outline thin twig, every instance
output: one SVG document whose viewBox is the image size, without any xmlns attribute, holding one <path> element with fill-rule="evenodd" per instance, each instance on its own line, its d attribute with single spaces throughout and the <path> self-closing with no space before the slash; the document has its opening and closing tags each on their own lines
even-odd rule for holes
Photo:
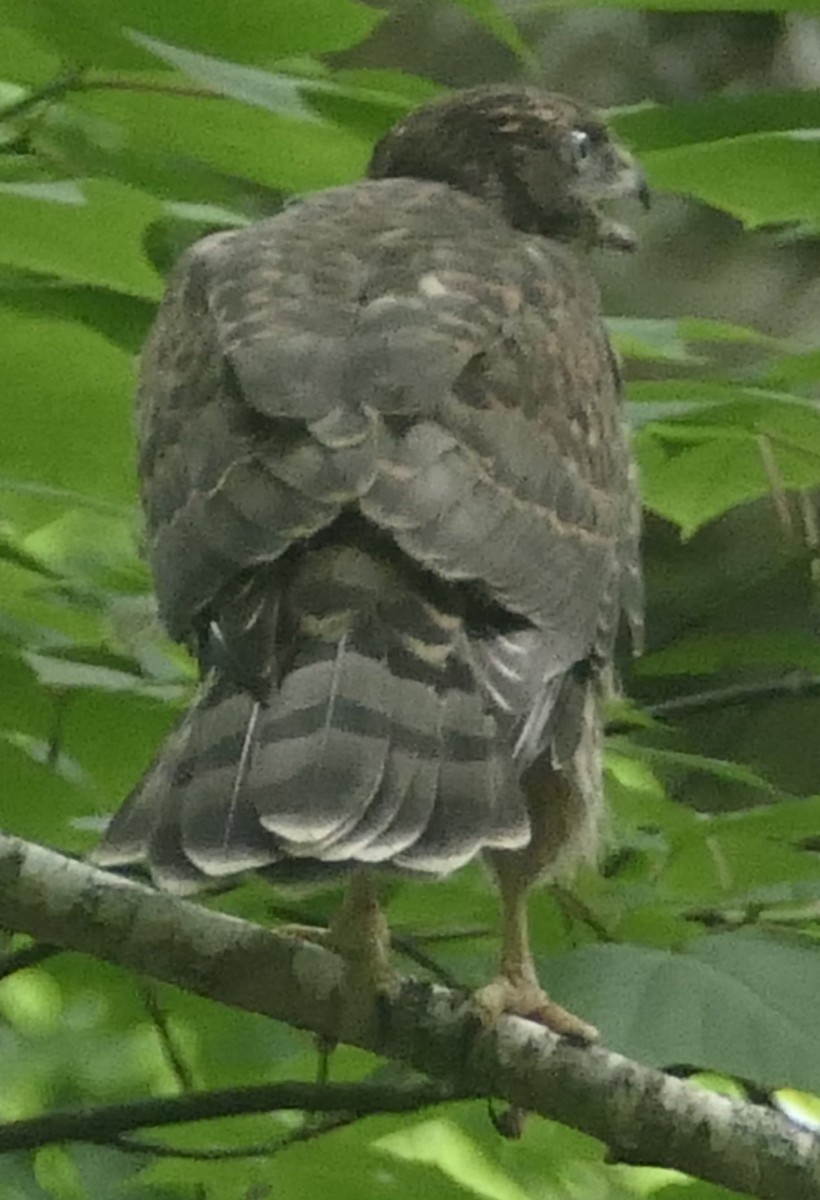
<svg viewBox="0 0 820 1200">
<path fill-rule="evenodd" d="M 306 1123 L 279 1139 L 237 1147 L 212 1147 L 205 1149 L 195 1149 L 170 1146 L 166 1143 L 123 1135 L 112 1139 L 108 1144 L 127 1153 L 148 1154 L 158 1157 L 213 1161 L 259 1157 L 269 1158 L 295 1145 L 304 1143 L 364 1119 L 363 1115 L 343 1113 L 316 1123 Z"/>
<path fill-rule="evenodd" d="M 553 896 L 565 916 L 572 920 L 587 925 L 596 935 L 599 940 L 606 943 L 617 941 L 590 907 L 569 889 L 559 884 L 554 883 L 547 886 L 546 890 Z"/>
<path fill-rule="evenodd" d="M 143 984 L 140 989 L 142 999 L 156 1032 L 164 1056 L 182 1092 L 191 1092 L 196 1086 L 192 1070 L 186 1061 L 171 1029 L 166 1011 L 161 1004 L 156 990 L 152 985 Z"/>
<path fill-rule="evenodd" d="M 54 956 L 63 953 L 63 948 L 43 943 L 34 943 L 0 958 L 0 981 L 17 972 L 37 966 Z"/>
<path fill-rule="evenodd" d="M 429 972 L 436 979 L 446 987 L 463 990 L 464 986 L 449 970 L 432 956 L 422 950 L 413 936 L 408 934 L 398 934 L 392 933 L 391 938 L 392 944 L 398 952 Z"/>
<path fill-rule="evenodd" d="M 6 121 L 21 116 L 42 104 L 52 103 L 73 92 L 87 92 L 97 90 L 139 92 L 203 99 L 226 99 L 223 94 L 207 86 L 110 76 L 87 76 L 84 68 L 74 67 L 59 75 L 50 81 L 0 110 L 0 121 Z"/>
<path fill-rule="evenodd" d="M 684 695 L 643 707 L 642 712 L 653 718 L 661 718 L 685 716 L 783 698 L 801 698 L 820 694 L 820 676 L 795 673 L 777 679 L 748 684 L 733 685 Z M 627 720 L 617 719 L 608 723 L 606 729 L 608 735 L 628 733 L 635 730 L 635 725 Z"/>
<path fill-rule="evenodd" d="M 0 1153 L 35 1148 L 56 1142 L 79 1141 L 97 1144 L 107 1143 L 128 1130 L 289 1109 L 313 1112 L 335 1112 L 357 1117 L 380 1113 L 402 1113 L 475 1095 L 475 1091 L 432 1082 L 399 1085 L 330 1083 L 321 1085 L 299 1081 L 277 1083 L 191 1093 L 170 1097 L 143 1100 L 79 1110 L 57 1112 L 0 1125 Z"/>
</svg>

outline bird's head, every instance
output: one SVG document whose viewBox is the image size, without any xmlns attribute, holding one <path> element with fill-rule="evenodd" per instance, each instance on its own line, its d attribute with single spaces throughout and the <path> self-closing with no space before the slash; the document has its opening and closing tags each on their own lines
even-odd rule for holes
<svg viewBox="0 0 820 1200">
<path fill-rule="evenodd" d="M 406 177 L 444 182 L 489 202 L 518 230 L 563 239 L 630 250 L 636 242 L 630 231 L 603 216 L 598 206 L 604 201 L 633 194 L 647 207 L 650 194 L 643 176 L 631 155 L 616 142 L 595 110 L 566 96 L 522 87 L 479 87 L 450 95 L 420 108 L 399 122 L 376 146 L 368 172 L 371 178 Z"/>
</svg>

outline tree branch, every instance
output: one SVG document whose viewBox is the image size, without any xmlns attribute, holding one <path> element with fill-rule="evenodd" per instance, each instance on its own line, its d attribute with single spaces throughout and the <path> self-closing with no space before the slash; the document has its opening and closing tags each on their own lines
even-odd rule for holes
<svg viewBox="0 0 820 1200">
<path fill-rule="evenodd" d="M 449 1083 L 458 1094 L 493 1096 L 587 1132 L 607 1144 L 613 1157 L 624 1162 L 672 1167 L 763 1200 L 815 1200 L 820 1193 L 820 1139 L 767 1109 L 727 1099 L 597 1047 L 579 1048 L 528 1021 L 506 1016 L 493 1031 L 482 1031 L 463 995 L 435 985 L 403 980 L 394 995 L 352 1012 L 345 1008 L 344 963 L 320 947 L 165 895 L 14 838 L 0 836 L 0 926 L 91 955 L 239 1008 L 269 1016 L 329 1038 L 339 1037 Z"/>
<path fill-rule="evenodd" d="M 291 1109 L 346 1114 L 352 1117 L 389 1112 L 406 1112 L 452 1100 L 468 1098 L 472 1093 L 425 1080 L 415 1084 L 331 1083 L 321 1085 L 298 1081 L 224 1089 L 75 1110 L 60 1111 L 0 1125 L 0 1153 L 38 1148 L 54 1142 L 77 1141 L 106 1144 L 126 1132 L 141 1128 Z M 152 1147 L 132 1142 L 128 1148 L 149 1152 Z"/>
</svg>

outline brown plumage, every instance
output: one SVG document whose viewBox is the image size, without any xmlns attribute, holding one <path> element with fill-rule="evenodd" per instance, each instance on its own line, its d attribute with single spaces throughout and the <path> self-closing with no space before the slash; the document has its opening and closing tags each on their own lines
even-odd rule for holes
<svg viewBox="0 0 820 1200">
<path fill-rule="evenodd" d="M 639 172 L 592 112 L 567 98 L 525 89 L 485 88 L 455 95 L 406 117 L 375 149 L 369 181 L 317 194 L 258 225 L 205 238 L 178 262 L 143 357 L 139 399 L 140 478 L 160 614 L 170 634 L 195 648 L 203 671 L 199 695 L 107 832 L 95 858 L 106 865 L 145 860 L 158 884 L 183 891 L 255 868 L 282 882 L 317 880 L 359 866 L 441 876 L 489 850 L 520 940 L 525 889 L 557 856 L 594 839 L 601 807 L 601 691 L 622 610 L 638 630 L 641 610 L 637 506 L 622 413 L 618 371 L 601 322 L 597 289 L 578 245 L 630 246 L 630 234 L 599 215 L 598 201 L 644 189 Z"/>
</svg>

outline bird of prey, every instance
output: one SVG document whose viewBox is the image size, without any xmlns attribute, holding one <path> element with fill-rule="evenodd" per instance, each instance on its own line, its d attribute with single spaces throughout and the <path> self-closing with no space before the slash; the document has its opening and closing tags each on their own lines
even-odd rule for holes
<svg viewBox="0 0 820 1200">
<path fill-rule="evenodd" d="M 640 629 L 639 511 L 615 357 L 609 346 L 586 253 L 593 246 L 632 247 L 632 236 L 598 209 L 609 198 L 647 194 L 642 175 L 593 110 L 566 97 L 522 87 L 480 87 L 435 101 L 402 119 L 377 145 L 366 181 L 312 195 L 262 223 L 205 237 L 176 266 L 142 359 L 138 404 L 139 466 L 148 548 L 162 620 L 170 635 L 194 648 L 202 672 L 198 695 L 138 787 L 115 816 L 95 856 L 102 866 L 144 861 L 158 885 L 181 893 L 256 869 L 274 882 L 305 884 L 353 874 L 343 919 L 334 922 L 335 945 L 351 953 L 363 941 L 383 961 L 383 928 L 370 880 L 384 870 L 431 878 L 447 875 L 483 852 L 500 887 L 502 943 L 500 976 L 478 996 L 484 1011 L 530 1014 L 560 1032 L 592 1037 L 591 1027 L 551 1002 L 538 985 L 527 936 L 526 893 L 542 872 L 593 847 L 602 811 L 601 706 L 621 617 Z"/>
</svg>

